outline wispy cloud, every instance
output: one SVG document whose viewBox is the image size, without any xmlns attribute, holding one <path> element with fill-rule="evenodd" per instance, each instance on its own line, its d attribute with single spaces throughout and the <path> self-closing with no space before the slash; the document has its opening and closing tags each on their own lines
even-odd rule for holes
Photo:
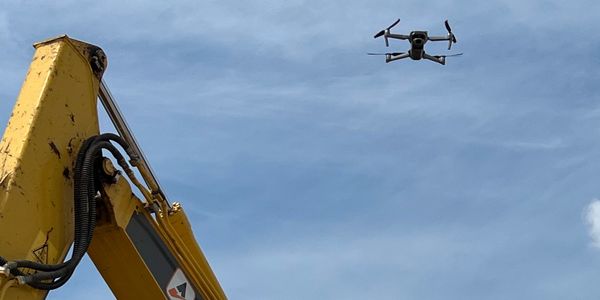
<svg viewBox="0 0 600 300">
<path fill-rule="evenodd" d="M 168 3 L 141 1 L 62 1 L 49 2 L 7 1 L 0 3 L 0 92 L 0 120 L 8 115 L 32 54 L 31 42 L 62 33 L 100 45 L 107 53 L 110 62 L 105 77 L 171 199 L 183 202 L 216 273 L 233 299 L 288 299 L 293 298 L 463 299 L 479 287 L 482 299 L 557 299 L 560 293 L 527 292 L 537 282 L 572 282 L 560 277 L 553 281 L 541 277 L 543 268 L 595 275 L 600 268 L 592 263 L 575 267 L 574 249 L 586 249 L 587 236 L 571 244 L 563 241 L 581 233 L 581 207 L 586 206 L 585 217 L 596 247 L 600 247 L 600 201 L 575 204 L 564 199 L 590 199 L 598 187 L 589 179 L 597 168 L 599 121 L 596 48 L 600 41 L 590 30 L 597 27 L 599 1 L 579 0 L 574 2 L 499 0 L 484 2 L 464 0 L 451 3 L 433 0 L 427 10 L 417 1 L 254 1 L 248 2 L 183 0 Z M 400 16 L 399 34 L 418 28 L 444 35 L 443 19 L 448 18 L 460 42 L 452 49 L 466 54 L 443 67 L 429 62 L 406 61 L 386 65 L 380 57 L 368 57 L 364 52 L 408 49 L 408 43 L 393 40 L 389 49 L 372 35 Z M 102 284 L 89 276 L 93 267 L 87 262 L 70 284 L 76 294 L 79 286 Z M 600 294 L 594 276 L 577 281 L 561 290 Z M 426 48 L 432 53 L 447 53 L 443 42 Z M 68 288 L 48 298 L 70 299 Z M 330 224 L 343 224 L 343 230 L 326 230 Z M 549 226 L 563 229 L 549 234 Z"/>
<path fill-rule="evenodd" d="M 585 218 L 587 222 L 590 237 L 591 237 L 593 246 L 600 249 L 600 200 L 596 199 L 589 204 L 586 209 L 586 213 Z"/>
<path fill-rule="evenodd" d="M 267 289 L 273 298 L 285 299 L 302 299 L 313 298 L 336 299 L 354 299 L 375 298 L 379 299 L 410 298 L 416 287 L 424 285 L 426 279 L 440 277 L 447 272 L 457 272 L 457 258 L 479 253 L 480 249 L 471 241 L 443 232 L 426 232 L 398 234 L 380 233 L 368 235 L 354 234 L 345 231 L 329 233 L 322 229 L 321 234 L 308 237 L 298 237 L 281 239 L 277 237 L 262 239 L 260 244 L 264 246 L 249 250 L 248 254 L 241 256 L 229 256 L 225 259 L 218 256 L 218 264 L 227 269 L 235 269 L 239 271 L 227 274 L 226 282 L 235 282 L 243 284 L 228 286 L 231 298 L 262 299 L 261 294 Z M 461 265 L 461 272 L 468 272 L 473 270 L 472 266 Z M 262 277 L 247 276 L 256 270 L 261 270 Z M 369 277 L 385 276 L 388 280 L 368 280 Z M 430 275 L 431 270 L 438 272 L 437 276 Z M 309 289 L 303 288 L 308 286 L 314 287 Z M 294 292 L 290 294 L 290 286 Z M 418 295 L 424 296 L 427 292 Z M 258 291 L 254 287 L 259 287 Z"/>
</svg>

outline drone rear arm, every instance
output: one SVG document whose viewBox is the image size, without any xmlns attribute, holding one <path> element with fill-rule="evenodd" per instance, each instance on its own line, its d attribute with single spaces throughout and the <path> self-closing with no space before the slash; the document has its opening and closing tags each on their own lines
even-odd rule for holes
<svg viewBox="0 0 600 300">
<path fill-rule="evenodd" d="M 429 35 L 428 40 L 433 41 L 446 41 L 451 39 L 452 38 L 448 35 L 446 36 L 430 36 Z"/>
<path fill-rule="evenodd" d="M 408 39 L 410 37 L 407 35 L 397 34 L 393 34 L 389 33 L 385 35 L 387 36 L 385 37 L 390 38 L 404 40 Z"/>
</svg>

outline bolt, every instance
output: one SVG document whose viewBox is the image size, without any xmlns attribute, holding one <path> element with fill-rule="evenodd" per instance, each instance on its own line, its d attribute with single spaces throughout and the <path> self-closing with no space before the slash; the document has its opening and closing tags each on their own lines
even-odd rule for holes
<svg viewBox="0 0 600 300">
<path fill-rule="evenodd" d="M 104 157 L 102 165 L 104 173 L 108 176 L 113 177 L 115 177 L 118 173 L 118 171 L 114 166 L 110 159 Z"/>
</svg>

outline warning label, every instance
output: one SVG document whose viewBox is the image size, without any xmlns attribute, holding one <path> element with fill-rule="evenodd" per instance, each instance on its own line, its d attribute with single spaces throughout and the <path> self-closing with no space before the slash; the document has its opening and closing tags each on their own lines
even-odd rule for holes
<svg viewBox="0 0 600 300">
<path fill-rule="evenodd" d="M 195 293 L 181 269 L 177 269 L 173 275 L 167 286 L 167 294 L 171 300 L 195 300 Z"/>
</svg>

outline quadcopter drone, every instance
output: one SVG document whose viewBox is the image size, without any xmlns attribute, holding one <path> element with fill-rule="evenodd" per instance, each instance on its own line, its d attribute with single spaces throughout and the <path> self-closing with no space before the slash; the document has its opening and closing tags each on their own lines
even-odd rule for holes
<svg viewBox="0 0 600 300">
<path fill-rule="evenodd" d="M 462 55 L 462 53 L 447 55 L 430 55 L 424 52 L 424 46 L 427 41 L 448 41 L 448 50 L 450 50 L 453 43 L 457 42 L 455 35 L 453 34 L 447 19 L 444 23 L 448 33 L 446 36 L 428 36 L 427 31 L 412 31 L 409 35 L 393 34 L 390 32 L 391 28 L 397 25 L 400 21 L 400 18 L 391 25 L 385 29 L 375 34 L 374 39 L 383 36 L 385 41 L 386 47 L 389 47 L 388 37 L 389 38 L 404 40 L 408 40 L 411 45 L 411 49 L 406 52 L 376 53 L 366 53 L 369 55 L 386 55 L 386 63 L 410 57 L 411 59 L 416 60 L 426 59 L 445 65 L 446 57 L 457 56 Z"/>
</svg>

